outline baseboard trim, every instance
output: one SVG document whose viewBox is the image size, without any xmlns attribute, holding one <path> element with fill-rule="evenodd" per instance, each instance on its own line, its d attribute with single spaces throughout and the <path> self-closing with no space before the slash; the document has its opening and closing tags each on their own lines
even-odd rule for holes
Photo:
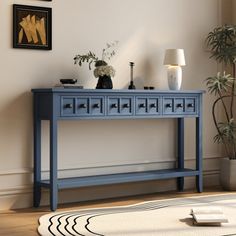
<svg viewBox="0 0 236 236">
<path fill-rule="evenodd" d="M 95 188 L 84 188 L 78 189 L 78 188 L 66 190 L 60 190 L 59 195 L 60 203 L 80 202 L 85 201 L 99 199 L 103 199 L 115 197 L 127 196 L 145 194 L 168 191 L 176 189 L 176 182 L 173 178 L 168 180 L 162 180 L 146 182 L 146 183 L 139 182 L 128 184 L 120 184 L 109 186 L 98 186 Z M 32 185 L 24 185 L 26 186 L 21 186 L 10 188 L 0 190 L 0 211 L 5 210 L 32 207 Z M 203 172 L 204 183 L 204 187 L 215 186 L 219 185 L 219 170 L 211 170 Z M 194 189 L 195 187 L 195 177 L 186 178 L 185 185 L 185 190 Z M 47 189 L 43 189 L 42 200 L 42 205 L 49 205 L 49 193 Z M 108 188 L 113 191 L 107 191 Z"/>
<path fill-rule="evenodd" d="M 19 186 L 11 188 L 1 189 L 0 192 L 0 197 L 4 196 L 13 195 L 24 194 L 28 193 L 32 193 L 32 187 L 34 186 L 30 185 L 27 185 L 23 186 Z"/>
<path fill-rule="evenodd" d="M 176 159 L 172 158 L 168 159 L 158 159 L 157 157 L 158 161 L 156 162 L 136 162 L 118 163 L 113 163 L 105 165 L 101 165 L 97 164 L 96 166 L 90 166 L 92 167 L 87 166 L 80 168 L 62 168 L 58 169 L 58 172 L 71 171 L 87 170 L 103 168 L 109 168 L 129 166 L 135 166 L 148 165 L 152 165 L 166 163 L 172 163 L 176 162 Z M 33 168 L 20 168 L 18 169 L 12 169 L 4 170 L 0 170 L 0 176 L 12 175 L 29 174 L 33 174 Z M 208 156 L 204 156 L 204 160 L 213 160 L 221 158 L 222 157 L 217 156 L 213 156 L 207 155 Z M 185 157 L 185 161 L 186 163 L 191 162 L 196 160 L 196 158 L 194 157 Z M 49 173 L 49 170 L 42 170 L 42 173 Z"/>
</svg>

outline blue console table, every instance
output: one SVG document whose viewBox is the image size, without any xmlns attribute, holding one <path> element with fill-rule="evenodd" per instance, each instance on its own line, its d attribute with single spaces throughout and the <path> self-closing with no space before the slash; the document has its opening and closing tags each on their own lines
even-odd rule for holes
<svg viewBox="0 0 236 236">
<path fill-rule="evenodd" d="M 44 89 L 32 89 L 34 101 L 34 206 L 38 207 L 40 203 L 42 187 L 49 188 L 50 192 L 50 206 L 53 211 L 57 210 L 58 194 L 58 190 L 60 189 L 111 184 L 125 183 L 130 182 L 155 180 L 160 179 L 177 178 L 177 184 L 179 192 L 184 189 L 184 177 L 192 176 L 196 176 L 196 185 L 198 192 L 202 192 L 202 97 L 203 91 L 172 91 L 150 90 L 100 90 L 51 88 Z M 125 173 L 70 178 L 64 179 L 59 179 L 57 172 L 57 126 L 58 120 L 109 119 L 144 119 L 168 118 L 177 118 L 178 145 L 177 166 L 173 169 Z M 184 117 L 196 118 L 196 169 L 188 169 L 184 168 Z M 49 180 L 41 180 L 41 120 L 50 120 L 50 176 Z"/>
</svg>

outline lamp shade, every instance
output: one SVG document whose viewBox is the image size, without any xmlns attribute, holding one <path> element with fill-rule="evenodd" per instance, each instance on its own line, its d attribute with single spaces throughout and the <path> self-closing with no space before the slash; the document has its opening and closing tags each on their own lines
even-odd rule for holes
<svg viewBox="0 0 236 236">
<path fill-rule="evenodd" d="M 165 53 L 164 64 L 165 65 L 167 65 L 182 66 L 186 65 L 185 60 L 184 54 L 184 50 L 182 49 L 166 49 Z"/>
</svg>

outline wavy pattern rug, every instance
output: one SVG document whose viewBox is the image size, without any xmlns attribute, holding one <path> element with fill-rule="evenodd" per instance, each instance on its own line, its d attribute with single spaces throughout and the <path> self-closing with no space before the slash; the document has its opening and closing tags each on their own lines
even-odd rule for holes
<svg viewBox="0 0 236 236">
<path fill-rule="evenodd" d="M 223 195 L 219 195 L 198 197 L 181 198 L 151 201 L 128 206 L 93 209 L 53 213 L 42 216 L 39 220 L 40 225 L 37 231 L 43 236 L 68 236 L 66 235 L 75 236 L 92 236 L 96 235 L 103 236 L 181 236 L 236 236 L 236 194 L 227 194 Z M 229 223 L 218 226 L 194 226 L 190 214 L 190 209 L 195 206 L 217 206 L 222 208 L 225 214 L 229 218 Z"/>
</svg>

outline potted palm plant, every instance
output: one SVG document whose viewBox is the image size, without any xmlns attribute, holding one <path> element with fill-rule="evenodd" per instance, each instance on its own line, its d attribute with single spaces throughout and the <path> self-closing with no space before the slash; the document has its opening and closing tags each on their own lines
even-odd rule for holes
<svg viewBox="0 0 236 236">
<path fill-rule="evenodd" d="M 225 190 L 236 190 L 236 126 L 235 117 L 236 113 L 235 88 L 235 73 L 236 51 L 236 25 L 223 25 L 225 26 L 218 27 L 209 33 L 206 39 L 207 45 L 210 50 L 211 54 L 210 58 L 214 58 L 219 63 L 223 64 L 223 68 L 230 70 L 230 74 L 222 73 L 218 72 L 216 76 L 213 76 L 206 79 L 206 84 L 210 94 L 214 94 L 216 98 L 212 107 L 212 113 L 213 119 L 217 132 L 216 136 L 214 137 L 214 141 L 218 143 L 222 143 L 227 158 L 222 158 L 220 168 L 220 183 Z M 220 119 L 216 117 L 216 107 L 221 106 L 223 113 Z"/>
</svg>

